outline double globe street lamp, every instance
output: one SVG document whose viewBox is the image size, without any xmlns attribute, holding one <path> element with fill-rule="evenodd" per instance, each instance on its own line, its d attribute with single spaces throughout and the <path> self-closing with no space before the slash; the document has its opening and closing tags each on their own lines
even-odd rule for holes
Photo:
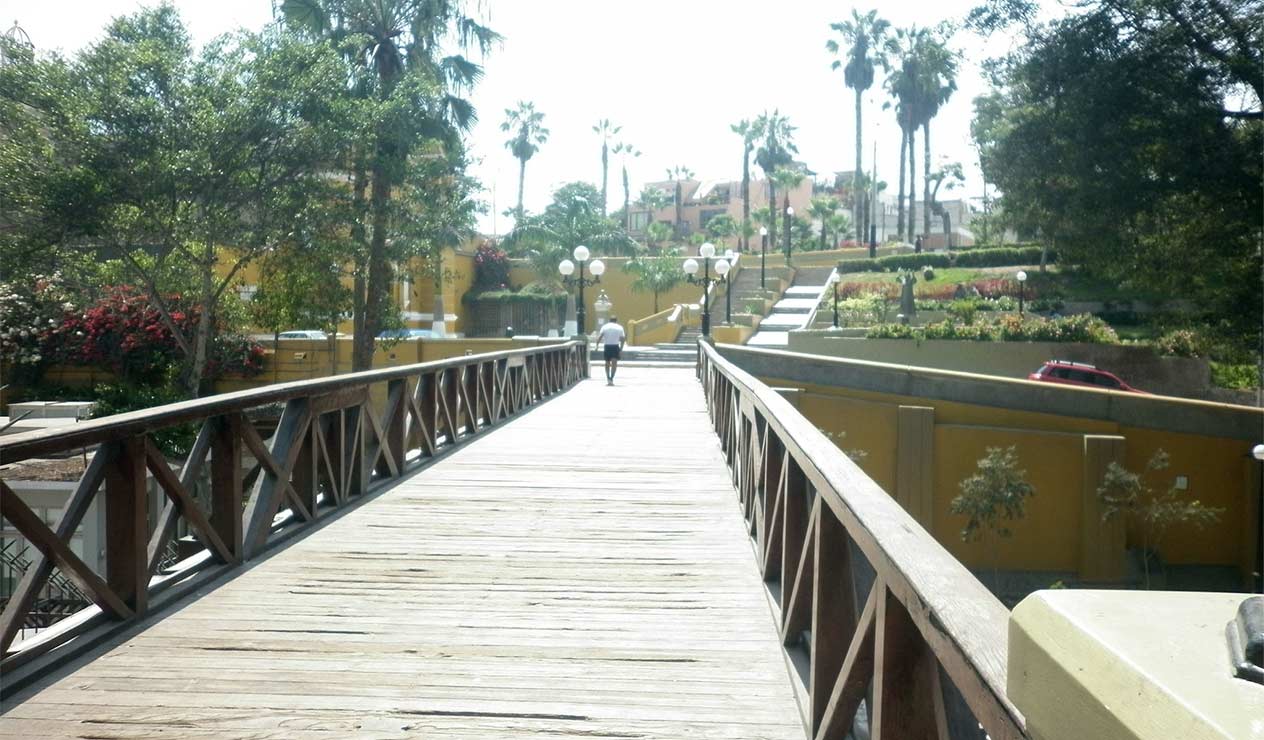
<svg viewBox="0 0 1264 740">
<path fill-rule="evenodd" d="M 598 284 L 605 269 L 604 263 L 598 259 L 593 260 L 588 265 L 588 269 L 593 277 L 589 278 L 584 277 L 585 265 L 590 259 L 590 250 L 584 245 L 579 245 L 573 251 L 574 262 L 565 258 L 559 265 L 559 271 L 563 277 L 563 282 L 566 287 L 577 286 L 578 294 L 576 311 L 577 327 L 577 334 L 586 337 L 584 287 Z M 578 264 L 578 275 L 574 274 Z"/>
<path fill-rule="evenodd" d="M 702 259 L 703 275 L 698 277 L 699 264 L 698 260 L 690 258 L 685 261 L 683 267 L 686 274 L 686 280 L 691 284 L 702 285 L 704 303 L 702 321 L 702 336 L 710 336 L 710 314 L 709 297 L 710 289 L 713 284 L 726 281 L 726 276 L 730 268 L 730 263 L 725 259 L 721 258 L 715 261 L 715 269 L 716 277 L 711 277 L 711 262 L 715 257 L 715 246 L 709 242 L 701 245 L 699 249 L 699 255 Z"/>
</svg>

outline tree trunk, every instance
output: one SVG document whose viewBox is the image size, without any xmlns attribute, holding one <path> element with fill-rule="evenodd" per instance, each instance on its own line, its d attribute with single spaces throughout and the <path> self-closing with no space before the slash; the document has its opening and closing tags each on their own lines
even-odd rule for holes
<svg viewBox="0 0 1264 740">
<path fill-rule="evenodd" d="M 775 252 L 778 244 L 776 231 L 777 215 L 776 213 L 775 184 L 770 176 L 768 181 L 769 205 L 768 203 L 769 219 L 768 227 L 769 233 L 769 242 Z"/>
<path fill-rule="evenodd" d="M 907 130 L 901 127 L 901 141 L 899 181 L 897 195 L 897 237 L 903 241 L 905 230 L 905 202 L 906 168 L 908 141 Z"/>
<path fill-rule="evenodd" d="M 680 180 L 677 180 L 674 188 L 675 212 L 674 220 L 675 222 L 675 233 L 678 238 L 683 237 L 683 190 Z"/>
<path fill-rule="evenodd" d="M 822 220 L 820 237 L 821 241 L 821 250 L 825 250 L 828 249 L 827 242 L 827 230 L 826 219 L 824 216 Z"/>
<path fill-rule="evenodd" d="M 862 90 L 858 86 L 855 90 L 855 117 L 856 121 L 855 144 L 855 168 L 853 182 L 853 202 L 852 206 L 853 216 L 857 229 L 857 244 L 863 243 L 864 223 L 862 212 L 862 204 L 864 196 L 861 191 L 862 155 Z"/>
<path fill-rule="evenodd" d="M 601 190 L 602 198 L 601 204 L 603 217 L 607 215 L 608 171 L 608 145 L 603 141 L 602 150 L 602 186 Z"/>
<path fill-rule="evenodd" d="M 279 339 L 280 329 L 274 329 L 273 338 L 274 342 L 273 367 L 274 371 L 273 376 L 273 382 L 274 384 L 279 382 L 279 370 L 280 348 Z"/>
<path fill-rule="evenodd" d="M 516 222 L 521 222 L 524 214 L 523 205 L 523 200 L 525 176 L 525 171 L 526 159 L 520 160 L 520 172 L 518 180 L 518 197 Z"/>
<path fill-rule="evenodd" d="M 623 205 L 623 226 L 625 231 L 630 230 L 630 215 L 629 211 L 630 205 L 630 195 L 628 175 L 625 163 L 622 168 L 622 182 L 624 194 Z"/>
<path fill-rule="evenodd" d="M 192 357 L 185 357 L 189 364 L 186 368 L 185 379 L 185 390 L 190 398 L 198 398 L 200 391 L 200 385 L 207 362 L 215 305 L 213 266 L 215 262 L 214 247 L 208 243 L 204 250 L 203 263 L 199 266 L 200 298 L 200 313 L 194 337 Z"/>
<path fill-rule="evenodd" d="M 355 340 L 364 333 L 364 325 L 366 301 L 367 243 L 365 228 L 367 177 L 363 160 L 357 156 L 354 175 L 353 196 L 353 212 L 354 218 L 351 228 L 351 233 L 356 249 L 353 271 L 353 354 Z"/>
<path fill-rule="evenodd" d="M 929 129 L 929 121 L 923 123 L 922 129 L 923 135 L 923 224 L 922 234 L 928 236 L 931 232 L 931 215 L 929 205 L 931 201 L 930 194 L 930 169 L 931 153 Z"/>
<path fill-rule="evenodd" d="M 750 220 L 750 186 L 749 165 L 750 149 L 749 145 L 744 143 L 743 177 L 742 182 L 743 216 L 742 227 L 741 247 L 742 251 L 749 251 L 749 237 L 748 233 Z"/>
<path fill-rule="evenodd" d="M 909 145 L 909 215 L 907 231 L 907 241 L 915 244 L 916 226 L 915 220 L 916 216 L 916 156 L 915 138 L 916 127 L 911 125 L 908 131 Z M 923 211 L 926 205 L 923 204 Z"/>
<path fill-rule="evenodd" d="M 372 169 L 372 179 L 370 191 L 371 229 L 368 260 L 364 325 L 362 333 L 354 338 L 353 371 L 371 369 L 376 336 L 382 331 L 386 311 L 389 306 L 391 271 L 386 248 L 387 212 L 391 195 L 391 188 L 382 160 L 387 156 L 380 149 Z"/>
<path fill-rule="evenodd" d="M 443 254 L 441 247 L 434 259 L 434 269 L 433 284 L 434 304 L 432 310 L 432 331 L 435 336 L 447 336 L 446 313 L 443 296 L 443 266 L 442 262 Z"/>
</svg>

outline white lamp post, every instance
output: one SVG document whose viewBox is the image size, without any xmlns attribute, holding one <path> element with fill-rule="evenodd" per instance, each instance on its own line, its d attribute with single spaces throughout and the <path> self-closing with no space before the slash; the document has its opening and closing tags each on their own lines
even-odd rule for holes
<svg viewBox="0 0 1264 740">
<path fill-rule="evenodd" d="M 584 278 L 585 264 L 591 256 L 590 250 L 584 244 L 575 247 L 572 253 L 575 262 L 565 258 L 559 265 L 559 271 L 563 277 L 563 283 L 568 287 L 574 285 L 578 287 L 578 294 L 575 312 L 575 323 L 572 328 L 569 307 L 567 325 L 565 330 L 572 335 L 586 335 L 585 315 L 584 286 L 600 283 L 600 276 L 604 273 L 605 265 L 601 260 L 593 260 L 589 266 L 592 278 Z M 579 274 L 575 274 L 577 266 Z"/>
<path fill-rule="evenodd" d="M 1024 310 L 1025 287 L 1025 283 L 1027 279 L 1027 273 L 1022 270 L 1017 272 L 1016 277 L 1020 286 L 1019 306 L 1020 312 L 1020 317 L 1022 317 Z"/>
</svg>

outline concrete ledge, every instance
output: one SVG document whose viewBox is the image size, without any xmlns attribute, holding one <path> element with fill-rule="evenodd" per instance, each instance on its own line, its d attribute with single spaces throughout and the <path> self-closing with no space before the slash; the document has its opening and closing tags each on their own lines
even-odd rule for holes
<svg viewBox="0 0 1264 740">
<path fill-rule="evenodd" d="M 836 358 L 767 349 L 718 345 L 720 354 L 746 371 L 763 379 L 829 386 L 922 399 L 931 399 L 1108 421 L 1127 426 L 1189 433 L 1259 443 L 1264 432 L 1264 409 L 1170 397 L 1142 395 L 902 365 Z"/>
<path fill-rule="evenodd" d="M 1217 593 L 1094 591 L 1039 591 L 1018 604 L 1010 618 L 1007 694 L 1026 718 L 1027 729 L 1033 740 L 1082 740 L 1090 737 L 1117 740 L 1221 740 L 1264 737 L 1264 686 L 1235 678 L 1231 671 L 1225 639 L 1225 627 L 1246 595 Z"/>
</svg>

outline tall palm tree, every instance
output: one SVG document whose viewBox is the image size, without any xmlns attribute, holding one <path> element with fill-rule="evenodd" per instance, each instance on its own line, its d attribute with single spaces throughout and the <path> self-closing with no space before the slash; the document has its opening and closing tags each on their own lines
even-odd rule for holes
<svg viewBox="0 0 1264 740">
<path fill-rule="evenodd" d="M 931 231 L 931 159 L 930 122 L 956 90 L 956 74 L 958 66 L 958 55 L 949 48 L 943 39 L 936 35 L 928 34 L 919 48 L 918 82 L 917 87 L 918 107 L 918 120 L 922 128 L 923 148 L 923 221 L 922 234 L 929 235 Z"/>
<path fill-rule="evenodd" d="M 913 212 L 915 197 L 915 189 L 912 181 L 915 172 L 913 143 L 917 124 L 916 112 L 918 106 L 919 50 L 926 33 L 924 29 L 912 28 L 897 30 L 894 37 L 887 40 L 887 51 L 892 67 L 886 78 L 887 90 L 895 100 L 894 108 L 901 133 L 900 173 L 897 200 L 897 233 L 901 239 L 913 240 Z M 910 193 L 908 208 L 908 227 L 906 233 L 905 208 L 905 192 Z M 909 189 L 905 191 L 906 171 L 909 176 Z"/>
<path fill-rule="evenodd" d="M 520 172 L 518 182 L 518 198 L 516 210 L 516 220 L 521 221 L 524 215 L 523 199 L 524 195 L 525 169 L 527 162 L 548 139 L 549 130 L 542 125 L 544 114 L 535 110 L 533 102 L 520 101 L 516 109 L 505 109 L 506 118 L 500 129 L 513 135 L 504 144 L 520 162 Z"/>
<path fill-rule="evenodd" d="M 783 167 L 776 170 L 769 182 L 774 183 L 782 188 L 784 202 L 781 209 L 787 231 L 794 227 L 787 212 L 789 207 L 789 192 L 801 185 L 806 176 L 803 172 L 791 167 Z M 787 250 L 786 259 L 788 265 L 790 261 L 790 254 Z M 776 244 L 774 239 L 772 244 Z"/>
<path fill-rule="evenodd" d="M 675 181 L 674 196 L 675 213 L 673 225 L 678 237 L 681 235 L 683 216 L 683 181 L 695 178 L 695 173 L 687 167 L 682 165 L 678 165 L 667 169 L 668 179 Z"/>
<path fill-rule="evenodd" d="M 827 250 L 827 232 L 829 219 L 838 210 L 839 204 L 838 200 L 831 196 L 820 196 L 812 198 L 808 211 L 809 216 L 820 222 L 820 250 Z"/>
<path fill-rule="evenodd" d="M 841 238 L 845 237 L 851 227 L 851 221 L 845 213 L 833 213 L 827 218 L 828 226 L 836 242 Z"/>
<path fill-rule="evenodd" d="M 787 118 L 774 109 L 771 113 L 766 111 L 758 117 L 754 123 L 754 136 L 762 142 L 756 152 L 756 162 L 763 171 L 768 184 L 769 196 L 769 227 L 771 244 L 776 244 L 776 185 L 773 176 L 776 171 L 793 163 L 793 155 L 799 153 L 792 139 L 796 127 L 792 126 Z"/>
<path fill-rule="evenodd" d="M 743 210 L 740 247 L 743 252 L 749 248 L 749 237 L 747 233 L 750 229 L 750 160 L 757 137 L 757 131 L 753 122 L 748 119 L 744 119 L 738 123 L 730 125 L 731 131 L 743 138 L 743 157 L 741 195 L 743 202 Z"/>
<path fill-rule="evenodd" d="M 884 41 L 891 23 L 878 17 L 876 9 L 862 15 L 853 8 L 851 19 L 831 24 L 831 29 L 841 34 L 848 47 L 845 62 L 837 58 L 831 65 L 832 69 L 843 68 L 845 85 L 855 91 L 855 165 L 853 185 L 853 202 L 852 213 L 860 232 L 864 231 L 863 205 L 865 196 L 860 181 L 863 170 L 862 157 L 863 146 L 862 135 L 862 94 L 873 85 L 875 74 L 875 65 L 884 63 Z M 838 42 L 832 39 L 827 42 L 827 50 L 837 55 L 841 48 Z"/>
<path fill-rule="evenodd" d="M 622 174 L 622 183 L 624 195 L 623 202 L 623 227 L 626 232 L 630 227 L 630 195 L 628 171 L 628 159 L 639 157 L 642 153 L 626 142 L 622 142 L 615 145 L 612 150 L 616 155 L 620 155 Z"/>
<path fill-rule="evenodd" d="M 601 208 L 603 216 L 608 213 L 607 203 L 608 185 L 608 158 L 611 139 L 621 131 L 621 126 L 614 126 L 609 119 L 601 119 L 591 129 L 601 138 L 601 160 L 602 168 L 601 193 L 602 201 Z"/>
<path fill-rule="evenodd" d="M 352 95 L 364 99 L 375 93 L 381 102 L 390 100 L 401 82 L 412 75 L 437 89 L 439 106 L 435 112 L 417 111 L 420 128 L 459 147 L 458 133 L 468 131 L 476 120 L 476 111 L 466 96 L 482 75 L 482 67 L 464 55 L 475 49 L 483 56 L 502 38 L 468 10 L 481 10 L 482 3 L 458 0 L 284 0 L 277 9 L 285 24 L 301 33 L 338 46 L 360 65 L 364 74 L 353 81 Z M 353 303 L 356 315 L 352 365 L 355 371 L 371 367 L 375 337 L 385 325 L 393 272 L 387 246 L 393 193 L 410 154 L 410 141 L 400 135 L 400 127 L 382 119 L 373 123 L 372 134 L 362 149 L 352 154 L 353 200 L 358 212 L 367 206 L 369 227 L 353 226 L 352 238 L 363 247 L 363 265 L 356 265 Z"/>
</svg>

